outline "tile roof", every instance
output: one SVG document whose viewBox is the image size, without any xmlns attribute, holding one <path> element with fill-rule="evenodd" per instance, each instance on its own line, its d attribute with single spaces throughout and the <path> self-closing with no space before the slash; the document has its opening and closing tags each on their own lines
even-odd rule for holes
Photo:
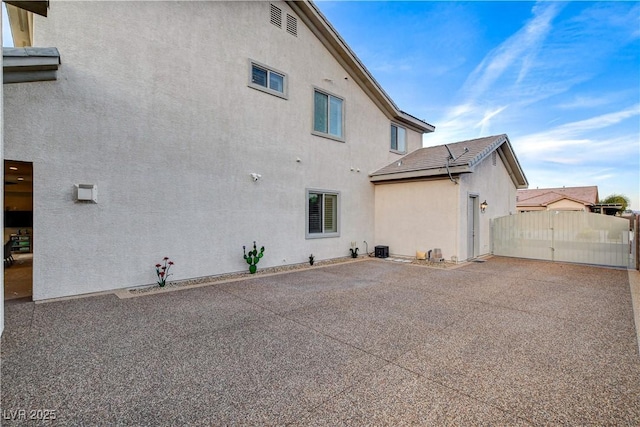
<svg viewBox="0 0 640 427">
<path fill-rule="evenodd" d="M 528 187 L 528 182 L 517 159 L 506 134 L 497 135 L 431 147 L 425 147 L 414 151 L 386 166 L 370 174 L 370 181 L 377 182 L 443 176 L 449 176 L 474 172 L 474 167 L 493 152 L 498 150 L 513 181 L 517 188 L 524 188 Z"/>
<path fill-rule="evenodd" d="M 371 176 L 390 174 L 405 172 L 424 170 L 446 168 L 449 153 L 444 144 L 438 146 L 426 147 L 413 151 L 400 159 L 372 173 Z M 506 135 L 499 135 L 447 144 L 456 160 L 449 163 L 449 167 L 460 166 L 473 166 L 504 142 Z M 463 151 L 467 148 L 468 152 Z"/>
<path fill-rule="evenodd" d="M 598 201 L 598 190 L 597 186 L 586 186 L 582 187 L 570 187 L 554 188 L 532 189 L 525 189 L 517 190 L 517 206 L 546 206 L 559 200 L 566 199 L 570 199 L 588 205 L 595 205 Z"/>
</svg>

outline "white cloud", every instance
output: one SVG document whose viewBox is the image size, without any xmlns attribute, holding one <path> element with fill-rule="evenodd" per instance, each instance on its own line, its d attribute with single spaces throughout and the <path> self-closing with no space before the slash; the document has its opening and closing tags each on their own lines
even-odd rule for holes
<svg viewBox="0 0 640 427">
<path fill-rule="evenodd" d="M 518 151 L 521 155 L 536 155 L 544 157 L 546 153 L 562 151 L 568 148 L 576 148 L 580 146 L 595 148 L 604 142 L 610 149 L 613 145 L 610 139 L 606 141 L 593 140 L 593 131 L 605 129 L 631 117 L 640 115 L 640 103 L 620 111 L 604 114 L 599 116 L 564 124 L 545 131 L 527 135 L 519 136 L 516 143 Z"/>
<path fill-rule="evenodd" d="M 471 100 L 475 99 L 487 92 L 494 84 L 511 67 L 519 67 L 517 81 L 522 81 L 529 71 L 534 60 L 541 48 L 546 37 L 552 28 L 551 22 L 561 10 L 561 6 L 557 3 L 537 3 L 532 10 L 534 16 L 526 25 L 487 55 L 471 74 L 465 83 L 462 91 L 469 94 Z"/>
<path fill-rule="evenodd" d="M 484 135 L 485 134 L 490 131 L 491 119 L 499 114 L 509 106 L 503 106 L 496 109 L 492 110 L 485 111 L 483 118 L 477 123 L 475 127 L 480 129 L 480 133 Z"/>
</svg>

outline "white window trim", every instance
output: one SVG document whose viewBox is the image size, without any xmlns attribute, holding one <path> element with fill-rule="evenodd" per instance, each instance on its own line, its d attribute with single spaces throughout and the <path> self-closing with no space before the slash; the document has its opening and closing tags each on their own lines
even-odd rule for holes
<svg viewBox="0 0 640 427">
<path fill-rule="evenodd" d="M 404 140 L 404 144 L 405 150 L 403 151 L 391 148 L 391 145 L 390 147 L 390 151 L 394 153 L 401 154 L 406 154 L 407 152 L 407 137 L 408 133 L 406 128 L 394 122 L 392 122 L 389 128 L 389 134 L 391 138 L 391 127 L 394 126 L 397 128 L 400 128 L 404 130 L 405 137 Z M 391 142 L 389 139 L 389 143 Z"/>
<path fill-rule="evenodd" d="M 276 69 L 254 60 L 249 59 L 248 64 L 248 86 L 252 88 L 284 99 L 288 99 L 288 74 Z M 277 74 L 283 76 L 283 92 L 279 92 L 268 87 L 265 87 L 252 82 L 252 78 L 253 70 L 252 72 L 254 66 L 267 70 L 268 73 L 272 72 Z M 267 83 L 269 80 L 267 75 L 267 77 Z"/>
<path fill-rule="evenodd" d="M 313 86 L 312 96 L 311 123 L 312 135 L 330 139 L 335 140 L 341 142 L 345 142 L 346 128 L 345 129 L 346 106 L 346 100 L 342 97 L 336 94 L 330 92 L 319 87 Z M 341 100 L 342 102 L 342 115 L 341 120 L 342 136 L 339 137 L 331 134 L 318 131 L 315 130 L 315 91 Z"/>
<path fill-rule="evenodd" d="M 329 238 L 340 237 L 341 227 L 341 214 L 340 210 L 341 206 L 341 195 L 340 191 L 311 188 L 307 188 L 305 192 L 305 238 L 310 239 Z M 323 194 L 336 195 L 336 211 L 337 215 L 336 228 L 337 232 L 321 233 L 309 233 L 309 193 L 318 193 Z M 323 221 L 324 223 L 324 216 Z"/>
</svg>

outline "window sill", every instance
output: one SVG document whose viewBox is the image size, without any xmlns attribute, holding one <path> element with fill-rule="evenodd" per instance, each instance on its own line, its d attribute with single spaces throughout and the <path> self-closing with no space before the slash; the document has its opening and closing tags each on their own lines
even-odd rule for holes
<svg viewBox="0 0 640 427">
<path fill-rule="evenodd" d="M 392 153 L 402 155 L 404 155 L 408 153 L 405 151 L 400 151 L 392 149 L 388 150 Z"/>
<path fill-rule="evenodd" d="M 344 143 L 346 142 L 344 138 L 345 137 L 339 137 L 324 133 L 316 131 L 311 131 L 312 135 L 324 138 L 333 140 Z"/>
<path fill-rule="evenodd" d="M 337 233 L 307 233 L 305 237 L 307 239 L 312 239 L 331 238 L 340 237 L 340 232 L 335 232 Z"/>
<path fill-rule="evenodd" d="M 288 95 L 284 93 L 276 91 L 273 90 L 259 85 L 250 84 L 247 86 L 251 88 L 283 99 L 288 100 Z"/>
</svg>

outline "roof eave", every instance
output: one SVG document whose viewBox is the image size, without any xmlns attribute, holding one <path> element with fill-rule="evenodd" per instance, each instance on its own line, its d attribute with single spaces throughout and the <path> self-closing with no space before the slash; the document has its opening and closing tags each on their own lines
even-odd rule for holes
<svg viewBox="0 0 640 427">
<path fill-rule="evenodd" d="M 449 172 L 452 176 L 466 173 L 470 173 L 473 171 L 467 166 L 457 166 L 455 167 L 450 167 L 448 172 L 445 167 L 440 168 L 416 170 L 412 171 L 407 171 L 395 173 L 388 173 L 375 175 L 373 174 L 370 175 L 370 182 L 375 183 L 380 182 L 412 179 L 441 177 L 449 177 Z"/>
<path fill-rule="evenodd" d="M 296 1 L 286 0 L 287 4 L 294 10 L 321 42 L 344 68 L 348 71 L 351 76 L 379 108 L 391 118 L 409 126 L 414 130 L 424 133 L 435 131 L 435 127 L 400 110 L 389 96 L 362 63 L 320 11 L 311 1 Z"/>
<path fill-rule="evenodd" d="M 5 3 L 19 8 L 42 16 L 47 17 L 47 15 L 49 4 L 49 0 L 29 0 L 25 1 L 13 0 L 4 0 Z"/>
<path fill-rule="evenodd" d="M 60 61 L 60 54 L 56 48 L 5 48 L 3 50 L 3 83 L 19 83 L 56 80 Z"/>
<path fill-rule="evenodd" d="M 504 139 L 496 149 L 498 152 L 513 182 L 517 189 L 524 189 L 528 188 L 529 183 L 515 154 L 507 135 L 504 135 Z"/>
</svg>

